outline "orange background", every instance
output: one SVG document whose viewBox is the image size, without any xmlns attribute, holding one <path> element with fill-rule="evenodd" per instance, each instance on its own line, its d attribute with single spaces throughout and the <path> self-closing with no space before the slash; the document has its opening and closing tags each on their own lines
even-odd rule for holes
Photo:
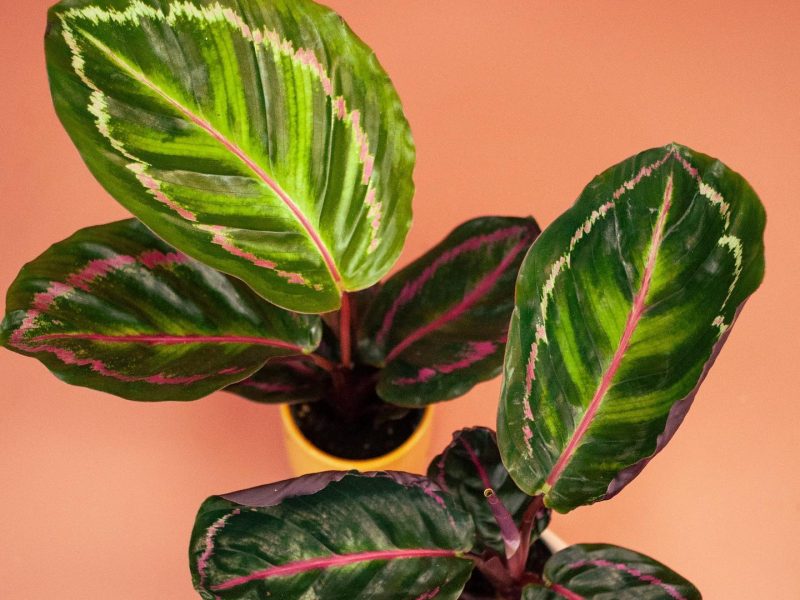
<svg viewBox="0 0 800 600">
<path fill-rule="evenodd" d="M 485 213 L 534 214 L 544 226 L 569 205 L 594 174 L 639 150 L 675 140 L 720 158 L 749 178 L 768 210 L 766 282 L 747 307 L 684 425 L 669 448 L 618 499 L 554 518 L 554 529 L 569 541 L 610 541 L 652 554 L 694 581 L 709 599 L 800 599 L 798 436 L 800 409 L 797 377 L 798 329 L 798 159 L 800 155 L 800 2 L 553 2 L 450 0 L 328 0 L 376 51 L 399 89 L 418 145 L 414 226 L 402 262 L 415 257 L 464 219 Z M 0 597 L 24 600 L 157 599 L 186 600 L 196 597 L 189 582 L 186 549 L 195 511 L 204 497 L 289 476 L 279 436 L 277 409 L 219 394 L 195 403 L 138 404 L 60 383 L 36 361 L 3 351 L 0 355 L 0 532 Z M 47 89 L 42 47 L 47 0 L 3 0 L 0 22 L 0 288 L 6 289 L 23 263 L 79 228 L 127 216 L 93 180 L 55 118 Z M 453 428 L 493 423 L 500 382 L 493 381 L 439 410 L 433 447 L 443 447 Z"/>
</svg>

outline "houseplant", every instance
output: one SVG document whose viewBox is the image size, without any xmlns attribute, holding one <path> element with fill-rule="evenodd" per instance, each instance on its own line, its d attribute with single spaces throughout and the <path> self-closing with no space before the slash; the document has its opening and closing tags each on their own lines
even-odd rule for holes
<svg viewBox="0 0 800 600">
<path fill-rule="evenodd" d="M 467 584 L 467 596 L 579 597 L 604 593 L 624 598 L 633 583 L 654 597 L 696 597 L 692 586 L 649 559 L 614 548 L 581 547 L 551 560 L 539 576 L 530 541 L 546 522 L 549 507 L 564 511 L 617 493 L 672 436 L 745 297 L 757 286 L 762 269 L 760 204 L 743 181 L 716 162 L 677 145 L 641 154 L 604 174 L 531 251 L 522 272 L 506 363 L 506 383 L 499 421 L 499 448 L 495 454 L 489 431 L 462 432 L 426 478 L 400 474 L 322 474 L 212 500 L 202 508 L 191 551 L 196 584 L 204 597 L 258 597 L 277 581 L 285 596 L 320 593 L 332 597 L 456 597 Z M 258 46 L 253 58 L 260 66 L 262 41 L 303 81 L 307 74 L 317 83 L 336 129 L 348 103 L 327 93 L 336 78 L 323 79 L 316 54 L 296 51 L 251 22 L 273 18 L 256 2 L 236 2 L 246 16 L 216 3 L 109 2 L 104 9 L 73 1 L 54 11 L 49 39 L 56 105 L 95 174 L 146 223 L 175 246 L 241 278 L 277 304 L 293 303 L 292 287 L 302 285 L 313 291 L 293 312 L 275 310 L 243 284 L 177 252 L 136 223 L 118 224 L 90 239 L 83 232 L 51 256 L 29 267 L 11 297 L 28 301 L 7 316 L 3 340 L 22 352 L 44 356 L 68 379 L 78 372 L 142 396 L 170 384 L 197 394 L 240 379 L 286 350 L 308 354 L 315 343 L 314 319 L 296 312 L 326 310 L 343 299 L 342 289 L 359 290 L 364 269 L 375 279 L 376 264 L 359 264 L 350 278 L 335 277 L 325 254 L 319 251 L 320 279 L 278 265 L 277 256 L 297 236 L 299 250 L 320 249 L 325 237 L 294 229 L 262 256 L 249 226 L 265 216 L 225 214 L 221 224 L 204 220 L 254 190 L 235 169 L 195 198 L 175 195 L 203 178 L 176 165 L 224 166 L 217 144 L 251 170 L 259 165 L 207 119 L 155 90 L 155 75 L 130 70 L 145 63 L 158 72 L 172 48 L 185 49 L 194 32 L 175 25 L 198 25 L 197 54 L 226 41 L 226 27 Z M 464 438 L 488 476 L 475 467 L 484 505 L 448 482 L 449 465 L 461 446 L 460 472 L 473 461 Z M 207 328 L 188 341 L 126 329 L 141 323 L 180 327 L 193 318 Z M 85 318 L 88 312 L 118 331 L 66 336 L 62 328 Z M 376 172 L 367 152 L 362 163 L 362 213 L 384 214 L 363 175 Z M 114 276 L 140 274 L 140 285 L 83 295 Z M 162 306 L 183 299 L 174 290 L 202 290 L 202 300 L 177 302 L 189 315 L 163 314 Z M 161 35 L 163 43 L 147 64 L 139 54 L 141 38 Z M 254 326 L 279 336 L 280 344 L 242 343 Z M 141 290 L 162 292 L 137 320 L 119 307 L 141 309 Z M 409 378 L 422 385 L 444 371 L 421 365 Z M 211 350 L 220 324 L 229 325 L 237 338 Z M 244 103 L 231 103 L 226 125 L 236 130 Z M 165 357 L 172 367 L 203 365 L 212 371 L 164 372 Z M 353 237 L 368 254 L 376 239 L 368 231 Z M 272 274 L 274 288 L 258 282 L 254 266 Z M 105 344 L 138 354 L 88 352 Z M 214 295 L 218 313 L 205 315 L 200 306 Z M 76 256 L 91 252 L 86 268 L 73 272 Z M 72 323 L 54 311 L 69 299 Z M 235 191 L 223 207 L 207 196 Z M 174 73 L 191 82 L 198 70 L 185 68 Z M 158 102 L 172 112 L 160 120 L 152 109 Z M 287 14 L 307 3 L 275 4 Z M 175 142 L 201 131 L 212 139 Z M 307 5 L 329 24 L 341 26 L 325 12 Z M 276 545 L 276 510 L 285 518 Z M 480 457 L 500 454 L 490 470 Z M 368 528 L 353 510 L 372 515 Z M 143 105 L 136 107 L 119 99 L 128 94 Z M 302 529 L 293 529 L 291 515 L 302 517 Z M 648 300 L 651 293 L 665 296 L 658 306 Z M 140 142 L 148 160 L 130 150 Z M 320 537 L 312 547 L 300 532 Z M 148 140 L 142 123 L 156 126 Z M 301 212 L 288 210 L 302 226 Z M 213 92 L 202 99 L 222 102 Z M 219 118 L 220 104 L 207 113 Z M 353 139 L 376 139 L 360 132 Z"/>
<path fill-rule="evenodd" d="M 56 111 L 91 171 L 113 196 L 139 218 L 86 229 L 56 245 L 24 268 L 10 289 L 0 339 L 11 350 L 36 357 L 63 380 L 136 400 L 194 400 L 222 388 L 259 402 L 299 403 L 283 415 L 329 456 L 355 461 L 388 454 L 413 434 L 427 405 L 457 396 L 499 372 L 517 268 L 539 229 L 531 218 L 489 217 L 465 222 L 427 254 L 381 284 L 401 250 L 411 219 L 413 142 L 395 90 L 372 53 L 333 12 L 310 1 L 166 2 L 64 0 L 50 10 L 46 43 L 48 69 Z"/>
<path fill-rule="evenodd" d="M 507 349 L 497 437 L 485 428 L 457 432 L 451 445 L 432 461 L 426 477 L 399 472 L 326 472 L 208 499 L 200 509 L 189 549 L 194 585 L 203 598 L 226 600 L 269 597 L 450 599 L 458 597 L 513 600 L 637 598 L 685 600 L 700 598 L 700 593 L 690 582 L 653 559 L 630 550 L 603 544 L 575 544 L 551 556 L 537 541 L 552 509 L 563 512 L 612 497 L 621 491 L 671 439 L 725 341 L 742 306 L 763 278 L 763 207 L 746 181 L 719 161 L 675 144 L 641 153 L 605 171 L 589 184 L 573 207 L 552 223 L 532 246 L 520 270 Z"/>
</svg>

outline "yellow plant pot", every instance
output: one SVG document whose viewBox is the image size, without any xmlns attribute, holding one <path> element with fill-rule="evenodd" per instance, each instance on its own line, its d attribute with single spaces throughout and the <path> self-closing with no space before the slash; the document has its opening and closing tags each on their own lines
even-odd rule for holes
<svg viewBox="0 0 800 600">
<path fill-rule="evenodd" d="M 333 470 L 355 470 L 364 471 L 399 470 L 422 474 L 426 472 L 428 464 L 431 435 L 431 426 L 433 415 L 433 407 L 429 406 L 424 410 L 422 418 L 416 430 L 400 447 L 383 456 L 366 460 L 351 460 L 335 457 L 317 448 L 303 435 L 292 416 L 290 407 L 282 404 L 280 411 L 284 432 L 284 440 L 290 464 L 296 476 L 312 473 Z"/>
</svg>

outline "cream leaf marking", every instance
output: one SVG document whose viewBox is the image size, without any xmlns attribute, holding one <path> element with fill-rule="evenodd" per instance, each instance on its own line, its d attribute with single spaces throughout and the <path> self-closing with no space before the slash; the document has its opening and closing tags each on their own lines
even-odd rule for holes
<svg viewBox="0 0 800 600">
<path fill-rule="evenodd" d="M 94 116 L 97 129 L 121 155 L 133 161 L 128 167 L 151 195 L 188 221 L 197 221 L 196 215 L 164 194 L 157 180 L 146 173 L 147 164 L 129 152 L 121 141 L 113 137 L 106 95 L 86 74 L 84 57 L 69 21 L 88 20 L 94 24 L 107 23 L 141 25 L 143 19 L 157 20 L 173 25 L 181 18 L 207 24 L 225 22 L 234 28 L 243 38 L 257 47 L 269 47 L 278 54 L 289 58 L 294 63 L 310 71 L 317 80 L 330 103 L 333 116 L 349 125 L 356 140 L 358 160 L 362 167 L 362 184 L 367 186 L 364 203 L 370 226 L 370 242 L 367 252 L 372 253 L 379 247 L 383 213 L 382 201 L 377 200 L 377 189 L 373 175 L 375 158 L 370 152 L 368 135 L 361 126 L 361 113 L 357 109 L 349 111 L 344 96 L 335 96 L 333 82 L 314 52 L 304 48 L 294 49 L 292 42 L 281 38 L 277 31 L 266 29 L 252 29 L 238 13 L 217 3 L 202 7 L 189 2 L 176 2 L 171 5 L 168 13 L 135 0 L 123 11 L 92 6 L 71 9 L 62 15 L 63 36 L 72 56 L 72 66 L 81 81 L 92 91 L 88 111 Z M 238 146 L 223 135 L 208 122 L 160 89 L 142 73 L 127 63 L 101 42 L 86 32 L 81 33 L 116 64 L 169 103 L 196 125 L 207 132 L 255 173 L 286 205 L 313 241 L 338 287 L 342 279 L 334 260 L 317 231 L 295 203 L 269 174 Z"/>
<path fill-rule="evenodd" d="M 440 255 L 414 280 L 407 282 L 384 317 L 381 328 L 376 336 L 377 344 L 384 344 L 398 311 L 403 306 L 413 301 L 421 290 L 434 276 L 438 270 L 466 252 L 476 251 L 487 245 L 502 242 L 510 238 L 522 236 L 522 240 L 513 247 L 503 258 L 499 264 L 456 304 L 430 323 L 412 332 L 396 345 L 387 355 L 386 362 L 390 362 L 415 342 L 461 316 L 481 300 L 513 262 L 518 255 L 528 247 L 530 242 L 526 234 L 529 230 L 521 225 L 498 230 L 492 233 L 471 238 Z"/>
<path fill-rule="evenodd" d="M 672 146 L 662 158 L 649 165 L 642 167 L 635 176 L 616 189 L 612 195 L 612 200 L 606 202 L 592 212 L 585 222 L 577 229 L 570 240 L 568 251 L 557 259 L 549 268 L 549 276 L 545 284 L 540 302 L 540 318 L 535 325 L 535 334 L 526 365 L 524 393 L 522 400 L 523 415 L 527 422 L 522 425 L 523 438 L 529 458 L 533 456 L 533 449 L 531 443 L 533 432 L 528 423 L 535 420 L 531 405 L 531 394 L 536 375 L 535 369 L 538 358 L 540 344 L 548 344 L 546 329 L 548 307 L 554 293 L 557 279 L 570 266 L 572 253 L 583 238 L 591 232 L 596 223 L 607 216 L 608 212 L 616 208 L 616 202 L 626 193 L 633 190 L 642 180 L 655 174 L 672 158 L 697 182 L 699 193 L 718 209 L 724 223 L 724 234 L 717 243 L 726 247 L 733 254 L 735 262 L 734 275 L 725 300 L 720 308 L 720 313 L 725 309 L 741 276 L 743 248 L 739 238 L 727 233 L 730 225 L 730 205 L 724 199 L 722 194 L 702 180 L 697 169 L 682 155 L 677 147 Z M 720 337 L 730 325 L 725 322 L 724 315 L 720 314 L 712 322 L 712 326 L 718 328 Z"/>
<path fill-rule="evenodd" d="M 686 598 L 673 586 L 664 582 L 657 577 L 643 573 L 639 570 L 623 563 L 615 563 L 602 559 L 596 559 L 592 560 L 581 560 L 568 565 L 568 569 L 577 569 L 582 567 L 589 566 L 604 568 L 610 568 L 619 571 L 636 578 L 643 582 L 660 588 L 666 592 L 670 597 L 676 600 L 686 600 Z"/>
<path fill-rule="evenodd" d="M 460 360 L 450 363 L 438 364 L 420 369 L 415 376 L 398 378 L 393 380 L 393 384 L 404 386 L 425 383 L 429 381 L 438 375 L 443 374 L 450 374 L 469 367 L 479 362 L 492 355 L 497 349 L 497 343 L 489 341 L 481 341 L 479 342 L 469 342 L 463 356 Z"/>
<path fill-rule="evenodd" d="M 137 256 L 120 255 L 91 261 L 78 272 L 68 275 L 65 279 L 66 283 L 52 281 L 45 292 L 35 293 L 31 307 L 26 313 L 20 325 L 11 335 L 9 341 L 13 346 L 25 352 L 32 353 L 46 352 L 52 354 L 66 365 L 88 367 L 96 373 L 123 382 L 142 382 L 160 385 L 185 385 L 213 377 L 244 373 L 247 368 L 227 368 L 215 373 L 184 376 L 169 376 L 162 373 L 150 376 L 133 376 L 111 369 L 101 360 L 88 357 L 81 357 L 68 348 L 46 344 L 52 340 L 86 340 L 104 342 L 161 344 L 220 343 L 263 345 L 303 351 L 299 347 L 277 340 L 239 336 L 176 336 L 164 334 L 146 335 L 112 335 L 77 333 L 53 333 L 38 335 L 30 335 L 38 328 L 44 325 L 43 318 L 47 316 L 47 312 L 57 300 L 81 292 L 90 292 L 92 285 L 112 272 L 131 267 L 143 267 L 149 270 L 158 268 L 167 269 L 188 263 L 190 259 L 185 255 L 175 252 L 165 253 L 155 250 L 148 250 Z"/>
<path fill-rule="evenodd" d="M 235 156 L 280 198 L 313 241 L 337 285 L 342 279 L 330 253 L 316 230 L 298 206 L 267 172 L 251 158 L 236 144 L 227 138 L 210 123 L 173 98 L 148 78 L 140 71 L 129 64 L 94 36 L 84 32 L 85 38 L 106 55 L 113 63 L 160 97 L 200 128 L 204 130 Z M 159 190 L 154 190 L 153 186 L 158 184 L 149 176 L 143 181 L 141 172 L 136 176 L 150 192 L 156 194 L 156 198 L 170 206 L 175 203 L 168 199 L 162 200 L 159 196 L 167 197 Z M 247 254 L 231 245 L 219 245 L 235 256 L 245 258 L 257 266 L 269 268 L 265 261 L 251 260 Z M 128 167 L 135 173 L 139 169 Z M 202 225 L 197 228 L 203 229 Z"/>
<path fill-rule="evenodd" d="M 546 480 L 551 489 L 556 483 L 574 454 L 575 450 L 581 442 L 594 418 L 628 349 L 632 337 L 646 308 L 646 298 L 650 289 L 657 256 L 661 246 L 668 213 L 671 207 L 673 191 L 673 175 L 667 178 L 663 200 L 653 232 L 640 286 L 636 295 L 617 349 L 582 419 Z"/>
<path fill-rule="evenodd" d="M 255 581 L 263 581 L 277 577 L 285 577 L 316 570 L 322 570 L 367 562 L 417 559 L 426 558 L 460 558 L 460 554 L 454 550 L 432 549 L 398 549 L 388 550 L 368 551 L 342 555 L 338 554 L 307 559 L 276 566 L 231 579 L 222 583 L 209 587 L 214 591 L 225 591 Z"/>
<path fill-rule="evenodd" d="M 204 586 L 207 576 L 206 570 L 210 559 L 214 552 L 215 538 L 219 531 L 224 528 L 228 521 L 233 517 L 241 513 L 241 509 L 237 508 L 231 512 L 221 517 L 210 526 L 207 531 L 204 539 L 205 547 L 202 553 L 197 560 L 197 567 L 199 575 L 199 585 Z"/>
</svg>

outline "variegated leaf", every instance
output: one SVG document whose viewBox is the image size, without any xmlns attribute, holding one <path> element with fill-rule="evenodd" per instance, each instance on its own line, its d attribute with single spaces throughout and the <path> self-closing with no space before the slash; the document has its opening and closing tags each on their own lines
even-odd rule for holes
<svg viewBox="0 0 800 600">
<path fill-rule="evenodd" d="M 502 463 L 494 432 L 488 428 L 477 427 L 454 432 L 452 443 L 430 463 L 427 473 L 428 477 L 453 496 L 465 510 L 471 514 L 476 525 L 478 548 L 489 547 L 502 556 L 506 551 L 500 524 L 508 519 L 519 525 L 532 498 L 520 490 L 511 478 Z M 545 527 L 549 519 L 549 511 L 544 511 L 530 531 L 535 539 Z M 492 494 L 487 496 L 486 489 L 492 489 Z"/>
<path fill-rule="evenodd" d="M 395 472 L 366 474 L 329 472 L 310 475 L 206 500 L 198 512 L 190 548 L 190 564 L 195 587 L 206 600 L 223 600 L 313 598 L 360 600 L 453 600 L 458 597 L 472 570 L 473 562 L 464 555 L 472 549 L 475 529 L 468 515 L 458 508 L 450 498 L 424 477 Z"/>
<path fill-rule="evenodd" d="M 292 357 L 272 359 L 263 367 L 249 377 L 226 388 L 227 391 L 254 401 L 264 403 L 289 403 L 312 402 L 320 400 L 330 393 L 331 385 L 331 375 L 305 356 L 290 356 Z"/>
<path fill-rule="evenodd" d="M 46 48 L 52 95 L 59 116 L 93 174 L 113 196 L 159 235 L 184 252 L 224 272 L 238 276 L 271 302 L 292 310 L 320 313 L 338 308 L 342 291 L 366 288 L 384 275 L 398 256 L 410 224 L 414 147 L 398 96 L 376 58 L 335 13 L 308 0 L 64 0 L 50 10 Z"/>
<path fill-rule="evenodd" d="M 0 342 L 10 350 L 37 358 L 64 381 L 136 400 L 193 400 L 238 381 L 258 370 L 271 357 L 310 353 L 318 343 L 321 333 L 319 318 L 291 313 L 267 303 L 238 280 L 222 274 L 172 249 L 137 221 L 132 219 L 81 230 L 66 240 L 55 245 L 23 268 L 7 293 L 7 314 L 0 327 Z"/>
<path fill-rule="evenodd" d="M 377 390 L 385 401 L 404 406 L 420 406 L 460 396 L 480 382 L 496 376 L 500 371 L 510 315 L 513 309 L 513 290 L 518 268 L 539 230 L 533 219 L 506 217 L 485 217 L 471 220 L 459 226 L 437 246 L 387 281 L 372 302 L 359 331 L 359 348 L 364 361 L 382 368 Z"/>
<path fill-rule="evenodd" d="M 544 574 L 545 584 L 528 586 L 523 591 L 521 600 L 701 600 L 701 594 L 694 585 L 664 565 L 642 554 L 616 546 L 595 544 L 572 545 L 552 556 L 545 565 Z"/>
<path fill-rule="evenodd" d="M 695 394 L 725 340 L 742 304 L 761 282 L 764 268 L 763 245 L 764 209 L 746 181 L 717 160 L 675 144 L 642 153 L 607 170 L 592 181 L 575 204 L 539 237 L 521 268 L 505 363 L 505 380 L 498 424 L 498 437 L 505 464 L 520 487 L 530 494 L 544 493 L 547 506 L 563 511 L 612 496 L 625 486 L 670 439 L 690 407 Z"/>
</svg>

